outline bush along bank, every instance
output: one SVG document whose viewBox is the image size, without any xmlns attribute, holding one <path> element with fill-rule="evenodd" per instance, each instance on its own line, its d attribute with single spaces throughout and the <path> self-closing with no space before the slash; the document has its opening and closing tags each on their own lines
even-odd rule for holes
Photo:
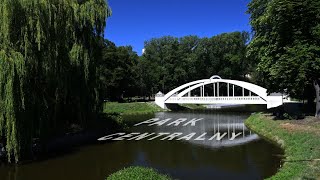
<svg viewBox="0 0 320 180">
<path fill-rule="evenodd" d="M 171 180 L 171 178 L 169 176 L 158 173 L 157 171 L 151 168 L 137 167 L 129 167 L 122 170 L 116 172 L 107 177 L 107 180 L 143 180 L 147 179 L 154 180 Z"/>
<path fill-rule="evenodd" d="M 277 144 L 283 148 L 285 152 L 285 157 L 283 160 L 283 165 L 275 175 L 268 179 L 320 179 L 320 121 L 313 117 L 308 117 L 303 120 L 279 120 L 275 121 L 272 116 L 265 114 L 260 113 L 251 115 L 245 122 L 246 126 L 258 134 L 266 139 L 271 141 Z"/>
</svg>

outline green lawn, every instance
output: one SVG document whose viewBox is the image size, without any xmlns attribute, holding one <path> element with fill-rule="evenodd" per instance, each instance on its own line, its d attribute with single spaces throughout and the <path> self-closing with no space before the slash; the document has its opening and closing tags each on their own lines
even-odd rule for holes
<svg viewBox="0 0 320 180">
<path fill-rule="evenodd" d="M 150 102 L 140 102 L 126 103 L 108 102 L 104 104 L 104 113 L 117 113 L 125 115 L 136 114 L 144 114 L 158 112 L 163 110 L 155 104 Z"/>
<path fill-rule="evenodd" d="M 156 170 L 150 168 L 138 167 L 130 167 L 116 172 L 107 177 L 107 180 L 170 180 L 171 178 L 169 176 L 158 173 Z"/>
<path fill-rule="evenodd" d="M 268 115 L 258 114 L 254 114 L 247 119 L 245 123 L 250 129 L 254 131 L 261 136 L 277 144 L 282 147 L 285 151 L 285 156 L 283 165 L 280 169 L 278 173 L 271 177 L 270 179 L 314 179 L 320 179 L 320 131 L 319 124 L 320 126 L 320 121 L 312 117 L 309 117 L 303 120 L 279 120 L 275 121 L 272 116 Z"/>
</svg>

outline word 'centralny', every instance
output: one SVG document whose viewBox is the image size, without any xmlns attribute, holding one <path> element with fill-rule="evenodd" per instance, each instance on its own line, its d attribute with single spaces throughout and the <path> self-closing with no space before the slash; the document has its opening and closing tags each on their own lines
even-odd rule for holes
<svg viewBox="0 0 320 180">
<path fill-rule="evenodd" d="M 194 132 L 188 134 L 184 134 L 180 132 L 168 133 L 169 132 L 149 133 L 138 133 L 140 132 L 127 133 L 119 132 L 121 133 L 117 133 L 105 136 L 98 139 L 100 141 L 111 140 L 116 141 L 129 140 L 136 140 L 136 141 L 144 139 L 151 140 L 159 139 L 162 140 L 168 140 L 170 141 L 175 139 L 176 140 L 192 140 L 199 141 L 210 140 L 208 141 L 215 140 L 219 141 L 221 140 L 225 137 L 227 137 L 227 132 L 222 133 L 218 132 L 213 135 L 209 137 L 205 136 L 208 134 L 205 132 L 200 135 Z M 230 137 L 229 140 L 234 140 L 234 139 L 242 134 L 241 132 L 238 133 L 232 132 Z"/>
</svg>

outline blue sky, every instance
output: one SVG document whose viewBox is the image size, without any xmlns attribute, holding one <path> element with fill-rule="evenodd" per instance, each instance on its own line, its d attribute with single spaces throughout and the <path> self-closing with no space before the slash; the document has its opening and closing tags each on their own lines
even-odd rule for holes
<svg viewBox="0 0 320 180">
<path fill-rule="evenodd" d="M 108 0 L 113 12 L 112 16 L 107 21 L 107 26 L 105 32 L 105 38 L 111 40 L 118 46 L 131 45 L 136 52 L 140 55 L 144 45 L 144 41 L 149 40 L 152 38 L 161 37 L 167 35 L 178 37 L 189 35 L 197 35 L 200 37 L 210 37 L 224 32 L 243 31 L 250 31 L 249 19 L 249 15 L 245 13 L 247 9 L 247 5 L 251 0 Z"/>
</svg>

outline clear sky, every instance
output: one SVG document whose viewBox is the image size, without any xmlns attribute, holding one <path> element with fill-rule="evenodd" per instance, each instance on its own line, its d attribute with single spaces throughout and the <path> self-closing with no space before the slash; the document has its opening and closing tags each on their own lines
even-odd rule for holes
<svg viewBox="0 0 320 180">
<path fill-rule="evenodd" d="M 131 45 L 136 52 L 140 55 L 144 46 L 144 41 L 149 40 L 152 38 L 161 37 L 167 35 L 178 37 L 189 35 L 197 35 L 200 37 L 210 37 L 224 32 L 243 31 L 250 31 L 249 19 L 249 15 L 245 13 L 247 9 L 247 5 L 251 0 L 108 0 L 110 6 L 113 12 L 112 16 L 107 21 L 107 26 L 105 32 L 105 38 L 110 40 L 119 46 Z"/>
</svg>

